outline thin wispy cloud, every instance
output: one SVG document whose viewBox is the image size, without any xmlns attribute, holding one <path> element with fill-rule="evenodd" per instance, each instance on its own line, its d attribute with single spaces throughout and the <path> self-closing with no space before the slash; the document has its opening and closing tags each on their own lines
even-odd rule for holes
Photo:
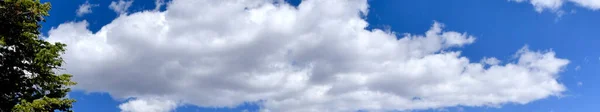
<svg viewBox="0 0 600 112">
<path fill-rule="evenodd" d="M 126 14 L 127 12 L 127 11 L 133 2 L 133 0 L 120 0 L 118 1 L 112 1 L 110 5 L 109 6 L 110 9 L 119 14 Z"/>
<path fill-rule="evenodd" d="M 535 10 L 540 13 L 546 11 L 561 13 L 565 13 L 565 11 L 561 9 L 565 4 L 570 3 L 574 4 L 576 6 L 591 10 L 599 10 L 600 8 L 600 0 L 509 0 L 507 1 L 521 2 L 525 2 L 529 3 L 534 6 Z"/>
<path fill-rule="evenodd" d="M 93 13 L 92 12 L 92 8 L 99 6 L 98 4 L 90 4 L 89 1 L 84 2 L 86 3 L 80 5 L 78 9 L 76 11 L 76 15 L 79 17 L 81 17 L 87 14 Z"/>
</svg>

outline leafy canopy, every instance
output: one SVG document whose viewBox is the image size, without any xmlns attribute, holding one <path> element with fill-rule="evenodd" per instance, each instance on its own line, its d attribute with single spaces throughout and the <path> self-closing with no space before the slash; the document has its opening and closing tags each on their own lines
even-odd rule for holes
<svg viewBox="0 0 600 112">
<path fill-rule="evenodd" d="M 71 81 L 71 75 L 67 74 L 55 74 L 53 71 L 59 69 L 64 60 L 59 56 L 65 51 L 65 44 L 48 42 L 40 38 L 40 22 L 44 22 L 43 17 L 48 16 L 48 11 L 51 7 L 49 3 L 42 3 L 38 0 L 0 0 L 0 112 L 18 111 L 19 112 L 32 112 L 53 111 L 57 110 L 62 111 L 71 111 L 72 103 L 76 101 L 65 97 L 70 90 L 69 86 L 77 83 Z"/>
</svg>

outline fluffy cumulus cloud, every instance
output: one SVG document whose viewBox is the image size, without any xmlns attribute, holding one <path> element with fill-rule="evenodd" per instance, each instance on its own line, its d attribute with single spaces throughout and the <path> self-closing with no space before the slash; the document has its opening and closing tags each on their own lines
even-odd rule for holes
<svg viewBox="0 0 600 112">
<path fill-rule="evenodd" d="M 168 3 L 166 12 L 152 11 L 137 12 L 120 16 L 94 33 L 88 30 L 86 21 L 64 23 L 50 31 L 48 40 L 68 44 L 68 51 L 63 56 L 66 62 L 64 72 L 74 74 L 74 79 L 79 84 L 74 88 L 94 92 L 108 92 L 114 97 L 123 99 L 136 98 L 120 106 L 125 112 L 140 109 L 150 109 L 160 111 L 172 110 L 178 104 L 189 104 L 206 107 L 233 107 L 248 102 L 260 102 L 263 111 L 295 111 L 299 112 L 322 111 L 348 111 L 365 110 L 376 111 L 439 108 L 455 106 L 496 106 L 508 103 L 524 104 L 536 100 L 559 95 L 567 89 L 557 79 L 562 69 L 569 61 L 555 57 L 554 51 L 533 51 L 525 47 L 516 51 L 514 62 L 501 62 L 493 57 L 481 62 L 472 62 L 458 51 L 448 49 L 463 47 L 474 42 L 476 38 L 464 33 L 443 30 L 443 24 L 435 22 L 430 29 L 422 34 L 412 34 L 398 35 L 378 29 L 366 30 L 368 24 L 362 16 L 368 12 L 367 0 L 306 0 L 296 7 L 280 1 L 259 0 L 174 0 Z"/>
<path fill-rule="evenodd" d="M 84 2 L 86 3 L 80 5 L 78 9 L 76 11 L 76 15 L 80 17 L 86 14 L 92 13 L 91 7 L 92 8 L 98 6 L 98 4 L 90 4 L 89 1 Z"/>
<path fill-rule="evenodd" d="M 555 12 L 561 12 L 560 9 L 563 5 L 566 2 L 570 2 L 574 3 L 579 6 L 593 10 L 597 10 L 600 9 L 600 0 L 510 0 L 508 1 L 523 2 L 528 2 L 533 5 L 538 12 L 542 12 L 545 10 L 549 10 Z"/>
</svg>

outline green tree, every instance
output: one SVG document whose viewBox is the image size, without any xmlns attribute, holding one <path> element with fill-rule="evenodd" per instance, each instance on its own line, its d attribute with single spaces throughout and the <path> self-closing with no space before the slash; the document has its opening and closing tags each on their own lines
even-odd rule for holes
<svg viewBox="0 0 600 112">
<path fill-rule="evenodd" d="M 0 0 L 0 112 L 7 112 L 11 111 L 22 112 L 42 112 L 59 110 L 60 111 L 71 111 L 72 103 L 76 101 L 65 97 L 70 90 L 69 86 L 76 84 L 70 80 L 71 75 L 65 74 L 58 75 L 53 71 L 59 69 L 64 60 L 59 56 L 65 51 L 65 44 L 48 42 L 40 38 L 40 22 L 44 21 L 43 17 L 48 16 L 48 11 L 50 8 L 50 3 L 42 3 L 38 0 Z"/>
</svg>

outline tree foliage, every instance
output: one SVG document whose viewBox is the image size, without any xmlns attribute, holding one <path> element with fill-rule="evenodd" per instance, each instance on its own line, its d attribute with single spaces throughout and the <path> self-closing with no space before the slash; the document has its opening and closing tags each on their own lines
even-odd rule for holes
<svg viewBox="0 0 600 112">
<path fill-rule="evenodd" d="M 53 111 L 57 110 L 64 111 L 71 111 L 70 109 L 74 100 L 65 97 L 70 90 L 69 86 L 76 84 L 70 80 L 71 75 L 65 74 L 55 74 L 55 70 L 59 69 L 64 60 L 59 56 L 65 51 L 65 44 L 48 42 L 40 38 L 40 22 L 44 22 L 43 17 L 48 16 L 48 11 L 50 8 L 50 3 L 42 3 L 38 0 L 0 0 L 0 112 L 16 111 L 21 112 L 32 112 Z"/>
</svg>

